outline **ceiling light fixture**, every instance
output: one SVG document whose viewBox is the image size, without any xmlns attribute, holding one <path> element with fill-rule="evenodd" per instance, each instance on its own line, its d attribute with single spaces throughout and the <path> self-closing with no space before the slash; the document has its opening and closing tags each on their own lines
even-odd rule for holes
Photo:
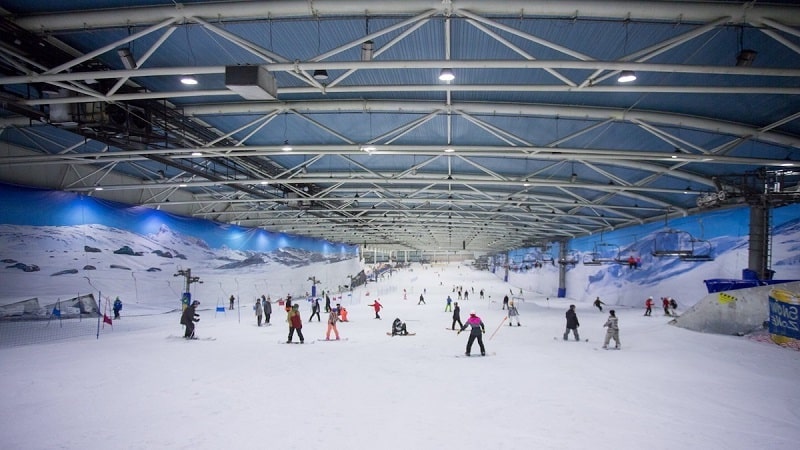
<svg viewBox="0 0 800 450">
<path fill-rule="evenodd" d="M 439 80 L 449 82 L 454 80 L 455 76 L 451 68 L 442 68 L 439 75 Z"/>
<path fill-rule="evenodd" d="M 192 76 L 190 75 L 185 75 L 181 77 L 180 82 L 185 85 L 196 85 L 198 84 L 198 80 Z"/>
<path fill-rule="evenodd" d="M 313 78 L 319 81 L 323 81 L 328 79 L 328 74 L 326 70 L 324 69 L 318 69 L 313 72 Z"/>
<path fill-rule="evenodd" d="M 191 156 L 198 157 L 202 156 L 203 154 L 202 152 L 196 151 L 191 153 Z"/>
<path fill-rule="evenodd" d="M 623 70 L 618 78 L 618 82 L 622 83 L 626 83 L 634 81 L 637 79 L 636 75 L 634 71 L 627 70 Z"/>
<path fill-rule="evenodd" d="M 286 140 L 285 139 L 284 144 L 281 148 L 282 151 L 287 152 L 292 151 L 293 149 L 288 140 Z"/>
<path fill-rule="evenodd" d="M 125 69 L 131 70 L 136 68 L 136 62 L 132 55 L 132 54 L 129 48 L 125 47 L 126 48 L 121 48 L 117 51 L 121 61 Z"/>
<path fill-rule="evenodd" d="M 455 149 L 450 147 L 444 149 L 444 152 L 448 153 L 452 153 L 455 152 Z"/>
<path fill-rule="evenodd" d="M 374 53 L 374 43 L 371 39 L 366 41 L 361 44 L 361 61 L 368 61 L 372 60 Z"/>
<path fill-rule="evenodd" d="M 743 49 L 737 54 L 736 66 L 744 67 L 748 67 L 752 65 L 757 55 L 757 51 L 750 49 Z"/>
</svg>

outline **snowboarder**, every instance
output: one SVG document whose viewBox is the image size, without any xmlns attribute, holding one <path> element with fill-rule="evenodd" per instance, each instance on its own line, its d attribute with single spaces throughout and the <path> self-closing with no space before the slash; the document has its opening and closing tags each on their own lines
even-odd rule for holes
<svg viewBox="0 0 800 450">
<path fill-rule="evenodd" d="M 470 356 L 472 346 L 474 341 L 477 339 L 481 351 L 481 355 L 485 357 L 485 349 L 482 337 L 482 334 L 485 333 L 485 326 L 481 319 L 477 316 L 474 310 L 470 312 L 470 316 L 458 332 L 458 334 L 465 330 L 468 325 L 472 328 L 467 343 L 465 355 Z"/>
<path fill-rule="evenodd" d="M 568 335 L 571 329 L 576 341 L 580 340 L 578 332 L 579 322 L 575 310 L 575 305 L 570 305 L 570 306 L 565 315 L 566 319 L 566 328 L 563 337 L 564 341 L 568 340 Z"/>
<path fill-rule="evenodd" d="M 262 307 L 264 314 L 264 323 L 269 326 L 272 311 L 271 302 L 269 297 L 264 297 L 266 296 L 262 295 Z"/>
<path fill-rule="evenodd" d="M 367 305 L 373 307 L 375 312 L 375 319 L 381 319 L 379 313 L 382 307 L 382 306 L 378 300 L 380 299 L 377 299 L 372 302 L 374 303 Z"/>
<path fill-rule="evenodd" d="M 320 308 L 319 299 L 316 298 L 312 299 L 311 304 L 312 313 L 309 319 L 310 323 L 315 315 L 316 315 L 318 319 L 318 323 L 319 322 L 321 321 L 320 314 Z"/>
<path fill-rule="evenodd" d="M 326 334 L 326 340 L 330 340 L 331 331 L 333 331 L 335 335 L 335 339 L 339 340 L 340 338 L 337 327 L 337 323 L 339 319 L 337 311 L 330 309 L 328 316 L 328 324 Z"/>
<path fill-rule="evenodd" d="M 505 310 L 508 306 L 509 302 L 509 298 L 508 295 L 505 295 L 503 299 L 502 310 Z"/>
<path fill-rule="evenodd" d="M 409 334 L 407 330 L 406 324 L 397 318 L 393 321 L 391 334 L 392 336 L 399 335 L 407 335 Z"/>
<path fill-rule="evenodd" d="M 348 313 L 346 309 L 347 308 L 341 307 L 338 303 L 337 305 L 337 310 L 339 314 L 341 323 L 342 322 L 348 322 Z"/>
<path fill-rule="evenodd" d="M 516 320 L 517 324 L 517 326 L 521 326 L 519 320 L 519 314 L 517 309 L 513 301 L 509 302 L 508 310 L 508 314 L 509 326 L 513 326 L 513 321 Z"/>
<path fill-rule="evenodd" d="M 254 307 L 255 313 L 257 320 L 257 326 L 261 326 L 262 317 L 263 313 L 263 306 L 259 298 L 256 298 Z"/>
<path fill-rule="evenodd" d="M 185 326 L 184 339 L 196 339 L 194 335 L 195 326 L 195 322 L 199 322 L 199 314 L 196 313 L 196 309 L 200 302 L 195 300 L 183 311 L 180 321 L 181 324 Z"/>
<path fill-rule="evenodd" d="M 444 310 L 445 312 L 452 311 L 452 299 L 448 294 L 446 301 L 446 305 Z"/>
<path fill-rule="evenodd" d="M 453 321 L 451 327 L 452 330 L 455 330 L 455 326 L 456 322 L 457 322 L 460 328 L 463 328 L 463 324 L 460 318 L 460 308 L 458 302 L 455 302 L 454 305 L 455 305 L 453 311 Z"/>
<path fill-rule="evenodd" d="M 233 310 L 234 309 L 234 305 L 235 299 L 234 295 L 231 295 L 229 299 L 229 310 Z"/>
<path fill-rule="evenodd" d="M 600 313 L 601 312 L 603 311 L 602 307 L 605 303 L 600 300 L 599 296 L 598 296 L 593 303 L 594 306 L 599 309 Z"/>
<path fill-rule="evenodd" d="M 649 296 L 645 303 L 646 309 L 644 316 L 651 316 L 653 303 L 653 298 Z"/>
<path fill-rule="evenodd" d="M 618 319 L 615 314 L 615 310 L 610 310 L 608 319 L 604 325 L 604 327 L 607 327 L 607 330 L 603 346 L 602 348 L 607 349 L 610 341 L 613 338 L 615 342 L 615 348 L 618 349 L 620 348 L 619 334 Z"/>
<path fill-rule="evenodd" d="M 292 343 L 293 335 L 296 330 L 301 344 L 304 343 L 304 338 L 302 332 L 302 319 L 299 312 L 299 305 L 295 304 L 287 314 L 287 321 L 289 324 L 289 333 L 287 343 Z"/>
<path fill-rule="evenodd" d="M 113 304 L 114 319 L 120 319 L 120 312 L 123 306 L 121 301 L 119 297 L 116 297 L 116 298 Z"/>
<path fill-rule="evenodd" d="M 418 305 L 422 304 L 426 304 L 426 303 L 422 294 L 420 294 L 419 301 L 418 300 Z"/>
</svg>

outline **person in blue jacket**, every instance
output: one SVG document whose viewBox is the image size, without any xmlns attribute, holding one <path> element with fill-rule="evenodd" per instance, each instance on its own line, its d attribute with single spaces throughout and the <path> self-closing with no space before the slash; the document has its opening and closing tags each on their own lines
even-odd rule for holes
<svg viewBox="0 0 800 450">
<path fill-rule="evenodd" d="M 121 301 L 119 297 L 116 297 L 116 298 L 113 304 L 114 319 L 120 319 L 120 312 L 123 306 Z"/>
</svg>

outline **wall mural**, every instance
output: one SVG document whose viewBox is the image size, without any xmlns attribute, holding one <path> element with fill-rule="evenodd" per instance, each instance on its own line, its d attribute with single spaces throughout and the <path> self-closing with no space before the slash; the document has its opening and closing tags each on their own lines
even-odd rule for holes
<svg viewBox="0 0 800 450">
<path fill-rule="evenodd" d="M 535 247 L 519 249 L 508 253 L 509 283 L 530 291 L 539 292 L 554 298 L 558 296 L 558 272 L 560 263 L 567 268 L 566 297 L 589 301 L 598 296 L 607 303 L 639 307 L 649 295 L 658 300 L 662 297 L 676 297 L 685 307 L 694 304 L 708 294 L 704 280 L 720 278 L 740 279 L 748 266 L 749 228 L 749 207 L 712 211 L 695 215 L 611 231 L 571 240 L 567 245 L 566 258 L 560 259 L 558 243 L 545 243 Z M 771 266 L 775 280 L 800 280 L 800 205 L 790 205 L 772 210 L 772 233 Z M 505 265 L 505 255 L 501 254 L 492 259 L 496 264 Z M 502 277 L 505 272 L 499 266 L 494 272 Z"/>
<path fill-rule="evenodd" d="M 270 296 L 273 301 L 288 295 L 301 298 L 326 290 L 341 292 L 361 270 L 358 247 L 320 240 L 178 216 L 141 206 L 132 206 L 77 194 L 0 184 L 0 286 L 0 306 L 20 303 L 20 308 L 31 310 L 31 302 L 21 303 L 36 298 L 43 314 L 49 314 L 52 304 L 90 294 L 113 298 L 122 297 L 126 303 L 141 308 L 178 309 L 188 283 L 191 296 L 207 305 L 228 304 L 230 296 L 248 304 L 261 295 Z M 19 311 L 7 308 L 0 315 L 18 315 Z M 187 274 L 197 278 L 196 282 L 187 283 Z"/>
</svg>

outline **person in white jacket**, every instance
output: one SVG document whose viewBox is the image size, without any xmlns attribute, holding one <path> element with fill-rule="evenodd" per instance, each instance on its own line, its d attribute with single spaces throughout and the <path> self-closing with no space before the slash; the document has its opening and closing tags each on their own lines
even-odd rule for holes
<svg viewBox="0 0 800 450">
<path fill-rule="evenodd" d="M 601 348 L 607 349 L 609 343 L 612 338 L 615 342 L 615 348 L 618 349 L 620 348 L 619 332 L 618 319 L 615 314 L 615 310 L 609 310 L 609 317 L 604 325 L 607 329 L 603 347 Z"/>
</svg>

